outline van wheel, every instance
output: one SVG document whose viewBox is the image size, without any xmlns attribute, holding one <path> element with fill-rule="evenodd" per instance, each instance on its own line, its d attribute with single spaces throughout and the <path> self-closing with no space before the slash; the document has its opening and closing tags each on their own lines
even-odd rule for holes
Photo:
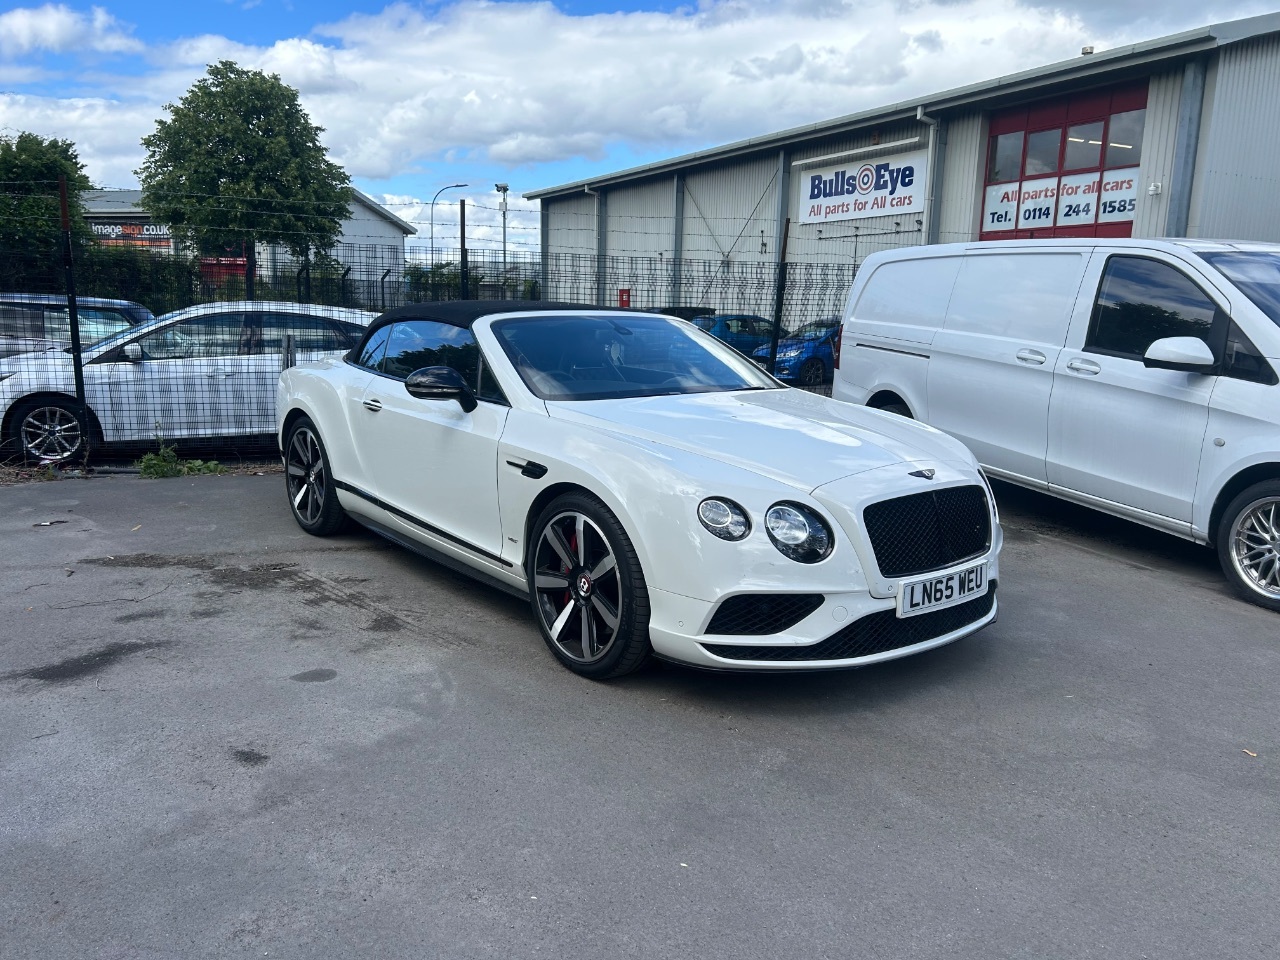
<svg viewBox="0 0 1280 960">
<path fill-rule="evenodd" d="M 1220 564 L 1226 577 L 1238 594 L 1249 601 L 1272 610 L 1280 611 L 1280 480 L 1269 480 L 1249 487 L 1232 500 L 1225 511 L 1219 525 L 1216 540 Z"/>
</svg>

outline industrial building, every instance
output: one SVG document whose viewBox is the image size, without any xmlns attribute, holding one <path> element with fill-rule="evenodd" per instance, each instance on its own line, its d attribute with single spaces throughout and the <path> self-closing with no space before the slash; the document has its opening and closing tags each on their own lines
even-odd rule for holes
<svg viewBox="0 0 1280 960">
<path fill-rule="evenodd" d="M 648 258 L 668 265 L 679 303 L 680 272 L 689 261 L 857 264 L 874 250 L 915 244 L 1037 237 L 1220 237 L 1280 241 L 1280 14 L 1267 14 L 1096 53 L 1001 78 L 527 194 L 540 201 L 543 262 L 560 253 L 596 256 L 598 303 L 618 298 L 606 260 Z"/>
</svg>

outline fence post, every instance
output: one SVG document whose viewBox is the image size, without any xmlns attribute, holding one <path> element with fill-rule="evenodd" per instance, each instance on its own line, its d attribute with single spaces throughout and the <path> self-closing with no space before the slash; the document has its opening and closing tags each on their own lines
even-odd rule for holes
<svg viewBox="0 0 1280 960">
<path fill-rule="evenodd" d="M 295 339 L 293 334 L 285 333 L 283 340 L 282 363 L 282 370 L 287 370 L 296 364 L 295 347 Z"/>
<path fill-rule="evenodd" d="M 91 434 L 83 372 L 82 351 L 75 281 L 67 183 L 65 175 L 60 175 L 58 182 L 64 265 L 73 365 L 74 387 L 81 420 L 82 435 L 81 440 L 84 458 L 87 463 Z"/>
<path fill-rule="evenodd" d="M 348 278 L 353 266 L 349 264 L 340 276 L 339 293 L 340 302 L 342 306 L 349 306 L 351 302 L 347 293 Z"/>
<path fill-rule="evenodd" d="M 460 212 L 460 287 L 459 300 L 469 300 L 469 274 L 468 253 L 466 245 L 465 226 L 465 200 L 459 200 Z"/>
<path fill-rule="evenodd" d="M 386 302 L 385 281 L 392 271 L 392 268 L 387 268 L 382 275 L 379 282 L 379 289 L 381 304 L 381 309 L 385 311 L 387 309 Z"/>
<path fill-rule="evenodd" d="M 769 353 L 768 370 L 772 375 L 775 371 L 779 338 L 785 299 L 788 264 L 786 258 L 786 250 L 789 233 L 790 217 L 784 223 L 777 267 L 777 273 L 775 282 L 774 313 Z"/>
</svg>

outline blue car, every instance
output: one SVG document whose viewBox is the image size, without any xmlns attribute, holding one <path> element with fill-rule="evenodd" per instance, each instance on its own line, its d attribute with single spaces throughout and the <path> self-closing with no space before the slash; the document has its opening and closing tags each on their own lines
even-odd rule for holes
<svg viewBox="0 0 1280 960">
<path fill-rule="evenodd" d="M 751 357 L 763 343 L 766 351 L 772 336 L 772 322 L 766 318 L 754 315 L 711 315 L 695 317 L 690 321 L 704 331 L 710 334 L 746 356 Z"/>
<path fill-rule="evenodd" d="M 834 345 L 840 329 L 840 320 L 833 318 L 808 323 L 779 340 L 775 376 L 782 381 L 804 387 L 813 387 L 832 382 L 834 370 Z M 767 366 L 769 357 L 769 343 L 753 352 L 753 358 L 762 365 Z"/>
</svg>

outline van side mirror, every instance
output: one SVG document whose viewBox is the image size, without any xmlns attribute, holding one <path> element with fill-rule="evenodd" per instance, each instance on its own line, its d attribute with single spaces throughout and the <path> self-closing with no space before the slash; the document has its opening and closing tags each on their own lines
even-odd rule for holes
<svg viewBox="0 0 1280 960">
<path fill-rule="evenodd" d="M 1157 340 L 1150 345 L 1144 356 L 1144 366 L 1149 368 L 1166 369 L 1184 372 L 1208 374 L 1214 366 L 1216 361 L 1210 348 L 1201 339 L 1194 337 L 1170 337 Z"/>
<path fill-rule="evenodd" d="M 411 373 L 405 382 L 406 391 L 415 398 L 433 400 L 456 400 L 464 412 L 471 413 L 478 405 L 473 392 L 456 370 L 446 366 L 434 366 L 422 368 Z"/>
<path fill-rule="evenodd" d="M 142 351 L 140 345 L 136 342 L 123 345 L 121 353 L 124 360 L 130 362 L 140 362 L 143 358 Z"/>
</svg>

